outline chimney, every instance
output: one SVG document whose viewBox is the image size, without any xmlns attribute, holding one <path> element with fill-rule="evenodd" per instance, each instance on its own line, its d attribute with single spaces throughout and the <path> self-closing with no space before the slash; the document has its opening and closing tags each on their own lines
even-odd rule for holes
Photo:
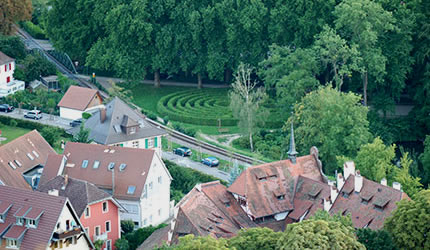
<svg viewBox="0 0 430 250">
<path fill-rule="evenodd" d="M 350 175 L 354 175 L 355 171 L 355 165 L 353 161 L 348 161 L 344 163 L 344 174 L 345 180 L 347 180 L 349 176 Z"/>
<path fill-rule="evenodd" d="M 337 189 L 340 191 L 342 188 L 344 184 L 344 180 L 345 181 L 341 173 L 340 172 L 337 176 Z"/>
<path fill-rule="evenodd" d="M 335 203 L 334 202 L 336 199 L 338 194 L 338 190 L 335 188 L 337 187 L 331 186 L 330 199 L 331 197 L 331 203 Z"/>
<path fill-rule="evenodd" d="M 64 182 L 62 188 L 62 190 L 65 190 L 68 184 L 68 177 L 67 173 L 64 177 Z"/>
<path fill-rule="evenodd" d="M 48 193 L 49 195 L 58 196 L 59 196 L 59 190 L 55 189 L 51 190 L 49 190 Z"/>
<path fill-rule="evenodd" d="M 387 179 L 386 178 L 382 178 L 380 183 L 385 186 L 387 186 Z"/>
<path fill-rule="evenodd" d="M 331 180 L 328 180 L 328 185 L 330 186 L 334 186 L 336 182 Z"/>
<path fill-rule="evenodd" d="M 392 186 L 393 186 L 394 189 L 401 190 L 401 184 L 398 182 L 393 182 Z"/>
<path fill-rule="evenodd" d="M 100 109 L 100 122 L 103 123 L 104 123 L 104 122 L 106 119 L 106 110 L 104 107 Z"/>
<path fill-rule="evenodd" d="M 296 164 L 296 157 L 298 153 L 296 150 L 295 144 L 294 133 L 293 122 L 291 122 L 291 130 L 290 143 L 290 147 L 288 153 L 288 157 L 293 164 Z"/>
<path fill-rule="evenodd" d="M 354 190 L 356 192 L 360 192 L 362 188 L 363 184 L 363 177 L 361 175 L 359 170 L 357 170 L 355 176 L 355 183 L 354 181 L 355 185 Z"/>
<path fill-rule="evenodd" d="M 325 198 L 323 200 L 324 207 L 324 211 L 328 211 L 327 212 L 330 210 L 331 206 L 330 200 L 329 200 Z"/>
</svg>

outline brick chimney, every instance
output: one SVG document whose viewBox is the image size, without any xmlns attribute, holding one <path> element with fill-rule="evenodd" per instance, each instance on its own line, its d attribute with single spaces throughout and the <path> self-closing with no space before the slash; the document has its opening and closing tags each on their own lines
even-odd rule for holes
<svg viewBox="0 0 430 250">
<path fill-rule="evenodd" d="M 338 173 L 337 178 L 337 189 L 340 191 L 344 184 L 344 180 L 345 181 L 341 173 Z"/>
<path fill-rule="evenodd" d="M 329 211 L 331 207 L 331 203 L 329 199 L 324 198 L 323 200 L 324 210 L 325 211 L 329 212 L 327 211 Z"/>
<path fill-rule="evenodd" d="M 363 177 L 361 175 L 359 170 L 357 170 L 354 179 L 355 177 L 355 181 L 354 184 L 355 182 L 354 191 L 356 192 L 360 192 L 362 188 L 363 184 Z"/>
<path fill-rule="evenodd" d="M 64 190 L 65 190 L 68 184 L 68 175 L 66 175 L 68 174 L 64 175 L 64 181 L 63 185 L 61 189 Z"/>
<path fill-rule="evenodd" d="M 100 109 L 100 122 L 103 123 L 104 123 L 104 122 L 106 119 L 106 110 L 104 107 Z"/>
<path fill-rule="evenodd" d="M 382 178 L 380 183 L 385 186 L 387 186 L 387 179 L 386 178 Z"/>
<path fill-rule="evenodd" d="M 331 204 L 332 202 L 333 204 L 336 199 L 338 194 L 338 191 L 336 187 L 332 186 L 329 188 L 331 189 L 330 196 L 331 200 Z"/>
<path fill-rule="evenodd" d="M 344 163 L 344 174 L 345 180 L 347 180 L 349 176 L 350 175 L 354 175 L 355 171 L 355 165 L 353 161 L 348 161 Z"/>
<path fill-rule="evenodd" d="M 393 182 L 392 186 L 393 186 L 394 189 L 401 190 L 401 184 L 398 182 Z"/>
</svg>

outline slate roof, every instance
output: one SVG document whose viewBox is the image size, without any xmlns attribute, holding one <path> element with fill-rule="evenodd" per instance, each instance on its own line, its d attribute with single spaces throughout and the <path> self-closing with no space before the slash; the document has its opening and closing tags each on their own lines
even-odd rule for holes
<svg viewBox="0 0 430 250">
<path fill-rule="evenodd" d="M 313 155 L 298 157 L 296 164 L 292 164 L 290 160 L 284 160 L 251 167 L 247 168 L 228 189 L 228 191 L 246 198 L 251 214 L 256 218 L 258 218 L 292 210 L 295 207 L 293 203 L 295 183 L 299 175 L 321 182 L 323 181 L 323 177 L 315 159 Z M 284 198 L 280 199 L 281 195 Z"/>
<path fill-rule="evenodd" d="M 3 237 L 17 238 L 20 234 L 24 233 L 24 237 L 22 238 L 21 249 L 46 249 L 49 245 L 52 235 L 60 215 L 67 201 L 65 197 L 54 196 L 43 193 L 5 186 L 0 186 L 0 203 L 13 204 L 7 214 L 5 222 L 0 224 L 0 232 L 4 231 L 8 225 L 12 226 Z M 14 225 L 16 221 L 15 213 L 23 207 L 27 207 L 30 208 L 29 214 L 33 210 L 42 211 L 37 228 L 28 228 Z M 28 231 L 24 232 L 25 228 Z"/>
<path fill-rule="evenodd" d="M 99 144 L 107 145 L 112 144 L 145 138 L 168 134 L 163 129 L 157 128 L 146 122 L 144 116 L 131 108 L 116 96 L 112 101 L 105 105 L 106 109 L 106 120 L 101 123 L 100 114 L 100 110 L 94 112 L 92 116 L 85 122 L 85 127 L 90 130 L 89 138 Z M 133 125 L 141 125 L 134 134 L 126 134 L 121 129 L 122 124 L 130 126 Z M 73 134 L 79 133 L 79 128 L 77 127 L 69 131 Z"/>
<path fill-rule="evenodd" d="M 0 180 L 6 185 L 22 188 L 31 189 L 30 185 L 24 180 L 23 173 L 24 173 L 39 165 L 44 165 L 49 154 L 55 154 L 54 150 L 36 130 L 34 130 L 0 147 Z"/>
<path fill-rule="evenodd" d="M 58 104 L 59 107 L 63 107 L 82 111 L 86 110 L 91 101 L 92 99 L 93 101 L 94 96 L 98 94 L 98 90 L 89 88 L 81 87 L 75 85 L 71 85 L 68 89 Z"/>
<path fill-rule="evenodd" d="M 2 52 L 0 50 L 0 65 L 3 65 L 7 63 L 15 61 L 14 60 L 14 59 L 8 56 Z"/>
<path fill-rule="evenodd" d="M 54 156 L 49 158 L 45 166 L 41 180 L 41 186 L 49 180 L 60 174 L 92 183 L 102 189 L 112 189 L 112 172 L 108 170 L 108 166 L 111 162 L 115 163 L 115 172 L 114 176 L 115 180 L 115 190 L 113 197 L 117 199 L 139 200 L 142 194 L 147 175 L 155 154 L 155 150 L 100 145 L 98 144 L 88 144 L 72 142 L 67 142 L 64 151 L 64 156 L 68 159 L 63 171 L 59 165 L 58 157 Z M 127 194 L 128 186 L 135 186 L 136 188 L 133 194 Z M 126 168 L 121 172 L 119 169 L 120 164 L 126 164 Z M 86 169 L 82 167 L 84 160 L 88 161 Z M 93 168 L 96 161 L 100 162 L 98 168 Z M 51 160 L 56 162 L 51 164 Z"/>
<path fill-rule="evenodd" d="M 81 217 L 87 205 L 95 202 L 99 202 L 113 197 L 108 193 L 98 188 L 93 184 L 80 180 L 68 177 L 68 181 L 66 186 L 65 183 L 65 176 L 57 176 L 44 184 L 38 187 L 38 191 L 46 193 L 50 190 L 55 189 L 59 191 L 59 195 L 63 196 L 68 198 L 73 206 L 78 216 Z"/>
<path fill-rule="evenodd" d="M 215 181 L 198 185 L 191 190 L 177 205 L 178 212 L 173 233 L 173 238 L 172 242 L 176 243 L 178 238 L 187 234 L 192 234 L 200 236 L 210 235 L 216 238 L 224 237 L 229 238 L 233 236 L 242 228 L 247 228 L 256 226 L 243 211 L 230 193 L 228 193 L 226 187 L 222 185 L 219 181 Z"/>
<path fill-rule="evenodd" d="M 355 175 L 350 175 L 341 189 L 337 198 L 330 209 L 330 213 L 336 213 L 351 214 L 351 216 L 354 227 L 361 228 L 365 226 L 370 222 L 368 227 L 375 230 L 383 227 L 384 220 L 391 215 L 391 212 L 397 207 L 395 203 L 404 198 L 408 198 L 406 194 L 401 191 L 367 179 L 363 177 L 363 186 L 359 193 L 354 191 L 355 179 Z M 349 197 L 344 197 L 343 192 L 349 193 Z M 367 205 L 363 200 L 362 195 L 367 201 Z M 376 205 L 380 208 L 374 206 Z"/>
</svg>

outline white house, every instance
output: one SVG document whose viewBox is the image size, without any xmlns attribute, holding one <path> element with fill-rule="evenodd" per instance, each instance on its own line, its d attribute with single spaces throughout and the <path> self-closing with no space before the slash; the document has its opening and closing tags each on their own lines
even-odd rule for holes
<svg viewBox="0 0 430 250">
<path fill-rule="evenodd" d="M 15 69 L 15 60 L 0 51 L 0 97 L 4 97 L 13 94 L 17 91 L 26 89 L 25 88 L 25 83 L 22 81 L 16 80 L 13 78 L 13 74 Z"/>
<path fill-rule="evenodd" d="M 158 154 L 154 150 L 101 145 L 95 144 L 88 144 L 68 142 L 65 147 L 63 155 L 61 159 L 54 155 L 49 157 L 45 166 L 41 180 L 41 185 L 58 175 L 67 175 L 73 178 L 84 180 L 114 195 L 112 196 L 128 211 L 120 213 L 121 220 L 131 220 L 135 222 L 136 227 L 140 227 L 159 224 L 166 221 L 170 216 L 173 205 L 170 201 L 170 192 L 171 176 Z"/>
<path fill-rule="evenodd" d="M 73 120 L 77 119 L 82 118 L 82 113 L 99 108 L 103 107 L 103 100 L 98 90 L 71 85 L 63 97 L 57 105 L 60 109 L 60 117 Z"/>
<path fill-rule="evenodd" d="M 91 241 L 85 231 L 69 200 L 65 197 L 60 197 L 55 194 L 49 194 L 6 186 L 0 186 L 0 248 L 13 249 L 36 249 L 40 250 L 45 249 L 93 249 L 94 247 Z"/>
</svg>

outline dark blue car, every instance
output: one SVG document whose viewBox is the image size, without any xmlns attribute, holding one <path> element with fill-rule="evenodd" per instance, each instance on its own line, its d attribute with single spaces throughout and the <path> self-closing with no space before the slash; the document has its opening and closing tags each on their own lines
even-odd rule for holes
<svg viewBox="0 0 430 250">
<path fill-rule="evenodd" d="M 219 165 L 219 160 L 217 158 L 210 156 L 212 157 L 208 157 L 201 160 L 202 163 L 211 167 L 215 167 Z"/>
</svg>

